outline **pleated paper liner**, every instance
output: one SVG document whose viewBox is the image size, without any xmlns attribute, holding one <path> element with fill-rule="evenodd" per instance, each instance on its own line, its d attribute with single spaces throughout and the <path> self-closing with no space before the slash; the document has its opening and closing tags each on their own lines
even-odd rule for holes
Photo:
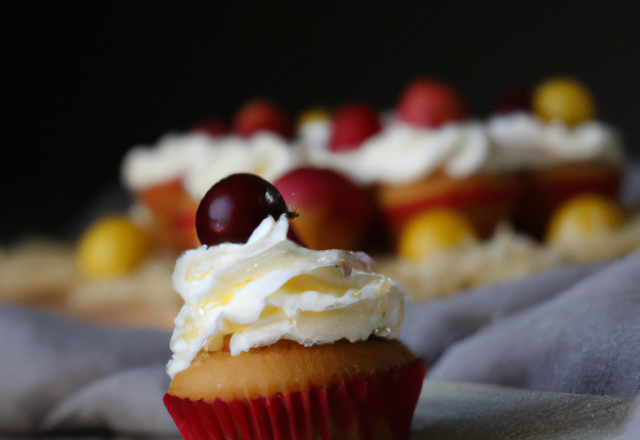
<svg viewBox="0 0 640 440">
<path fill-rule="evenodd" d="M 410 427 L 426 370 L 425 365 L 420 359 L 398 368 L 372 374 L 367 377 L 355 377 L 332 384 L 324 388 L 313 387 L 308 391 L 229 401 L 218 399 L 211 403 L 200 400 L 183 399 L 167 394 L 163 397 L 164 403 L 185 440 L 392 440 L 408 440 L 410 436 Z"/>
</svg>

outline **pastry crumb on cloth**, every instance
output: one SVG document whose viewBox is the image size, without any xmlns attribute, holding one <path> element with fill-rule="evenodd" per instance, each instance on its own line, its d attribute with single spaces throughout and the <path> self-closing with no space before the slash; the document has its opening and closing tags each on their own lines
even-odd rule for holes
<svg viewBox="0 0 640 440">
<path fill-rule="evenodd" d="M 171 276 L 174 260 L 170 255 L 154 255 L 146 259 L 131 273 L 121 277 L 98 279 L 90 279 L 83 276 L 78 269 L 75 249 L 70 245 L 50 239 L 34 238 L 0 250 L 0 303 L 22 305 L 52 312 L 68 317 L 96 324 L 127 325 L 165 329 L 173 329 L 173 319 L 182 305 L 181 299 L 171 286 Z"/>
<path fill-rule="evenodd" d="M 445 296 L 467 289 L 504 281 L 520 278 L 547 270 L 582 263 L 590 263 L 613 260 L 624 256 L 640 248 L 640 214 L 630 217 L 618 230 L 593 233 L 588 239 L 560 241 L 551 245 L 542 244 L 527 236 L 516 232 L 506 224 L 500 226 L 491 238 L 484 241 L 473 241 L 452 249 L 435 253 L 422 260 L 413 262 L 398 256 L 378 258 L 378 266 L 381 271 L 398 280 L 406 287 L 414 301 L 418 301 Z"/>
</svg>

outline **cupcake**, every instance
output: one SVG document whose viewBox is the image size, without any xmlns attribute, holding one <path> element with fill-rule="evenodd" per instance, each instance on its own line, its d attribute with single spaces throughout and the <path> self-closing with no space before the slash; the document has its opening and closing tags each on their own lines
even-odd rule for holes
<svg viewBox="0 0 640 440">
<path fill-rule="evenodd" d="M 278 191 L 267 182 L 252 175 L 238 174 L 224 179 L 212 187 L 200 204 L 196 221 L 198 235 L 204 246 L 186 252 L 178 259 L 173 277 L 174 287 L 186 301 L 177 318 L 171 344 L 174 354 L 166 369 L 172 380 L 164 401 L 184 439 L 409 439 L 411 421 L 425 371 L 424 363 L 394 338 L 399 332 L 407 299 L 406 291 L 394 281 L 372 271 L 370 258 L 362 253 L 337 250 L 313 251 L 287 239 L 290 213 Z"/>
<path fill-rule="evenodd" d="M 178 251 L 196 246 L 198 242 L 193 225 L 197 202 L 190 197 L 183 184 L 183 179 L 188 169 L 208 154 L 213 147 L 213 138 L 201 132 L 182 134 L 166 134 L 154 146 L 137 146 L 128 151 L 123 160 L 121 170 L 121 178 L 123 185 L 134 196 L 135 204 L 132 214 L 135 220 L 148 231 L 155 246 Z"/>
<path fill-rule="evenodd" d="M 375 189 L 376 198 L 384 223 L 394 242 L 412 217 L 432 209 L 447 208 L 460 210 L 472 221 L 482 236 L 489 235 L 497 223 L 511 215 L 519 193 L 519 181 L 517 176 L 497 170 L 486 172 L 487 165 L 492 159 L 492 151 L 482 122 L 467 119 L 465 104 L 452 87 L 442 82 L 418 78 L 403 92 L 396 110 L 382 118 L 377 125 L 369 118 L 340 120 L 340 112 L 334 114 L 327 148 L 323 150 L 316 147 L 309 148 L 310 161 L 316 165 L 335 169 L 348 175 L 359 183 L 370 185 Z M 353 133 L 361 133 L 360 138 L 354 137 Z"/>
<path fill-rule="evenodd" d="M 528 109 L 524 102 L 508 111 L 495 114 L 487 121 L 487 130 L 499 156 L 495 163 L 511 164 L 521 169 L 523 178 L 523 192 L 521 201 L 515 216 L 515 225 L 521 230 L 540 238 L 546 228 L 552 213 L 566 201 L 581 194 L 589 193 L 616 199 L 620 185 L 623 151 L 619 135 L 614 128 L 595 120 L 595 106 L 589 90 L 580 82 L 571 78 L 552 78 L 543 82 L 533 91 Z"/>
<path fill-rule="evenodd" d="M 199 245 L 194 226 L 195 213 L 199 200 L 213 183 L 235 172 L 252 172 L 269 179 L 276 178 L 297 164 L 297 155 L 287 140 L 290 133 L 288 118 L 273 104 L 264 100 L 253 100 L 240 109 L 233 121 L 231 133 L 227 133 L 219 120 L 211 118 L 197 122 L 186 134 L 167 134 L 155 146 L 137 146 L 130 150 L 124 158 L 121 171 L 123 184 L 135 197 L 137 204 L 133 212 L 135 218 L 149 230 L 157 246 L 179 252 Z"/>
</svg>

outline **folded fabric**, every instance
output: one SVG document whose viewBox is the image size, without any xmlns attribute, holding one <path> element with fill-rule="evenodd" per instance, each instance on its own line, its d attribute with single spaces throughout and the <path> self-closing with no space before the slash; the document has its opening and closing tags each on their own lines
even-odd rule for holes
<svg viewBox="0 0 640 440">
<path fill-rule="evenodd" d="M 497 284 L 488 285 L 448 297 L 411 304 L 406 313 L 399 339 L 430 366 L 438 359 L 445 349 L 455 342 L 473 334 L 480 329 L 513 314 L 536 305 L 555 296 L 582 279 L 600 271 L 606 264 L 594 264 L 569 267 L 548 271 L 525 278 Z"/>
<path fill-rule="evenodd" d="M 121 432 L 154 434 L 157 428 L 147 428 L 152 420 L 162 420 L 159 425 L 166 434 L 168 426 L 173 432 L 177 432 L 160 399 L 168 387 L 169 381 L 163 366 L 170 357 L 169 333 L 142 329 L 125 329 L 94 327 L 65 319 L 46 313 L 19 307 L 3 306 L 0 310 L 0 401 L 0 432 L 36 432 L 44 428 L 80 426 L 80 421 L 94 416 L 94 421 L 84 428 L 118 427 L 114 411 L 124 412 L 137 402 L 136 410 L 128 413 Z M 162 374 L 146 375 L 146 371 L 138 369 L 154 364 Z M 69 415 L 73 408 L 78 409 L 74 416 Z"/>
<path fill-rule="evenodd" d="M 541 391 L 632 397 L 640 394 L 640 250 L 587 276 L 571 286 L 534 306 L 490 324 L 470 336 L 451 345 L 429 371 L 427 377 L 432 380 L 480 382 Z M 457 309 L 465 314 L 458 316 L 461 320 L 468 315 L 473 319 L 474 312 L 468 307 Z M 474 293 L 460 298 L 461 302 L 474 300 Z M 424 342 L 432 338 L 434 334 L 422 334 Z M 538 278 L 522 281 L 538 283 Z M 481 310 L 481 316 L 486 316 L 486 310 Z M 501 289 L 495 289 L 496 294 L 501 294 Z M 413 347 L 420 344 L 413 340 Z M 514 290 L 513 295 L 522 294 Z"/>
<path fill-rule="evenodd" d="M 637 440 L 640 436 L 640 397 L 636 398 L 633 406 L 628 417 L 624 431 L 624 435 L 618 439 L 621 440 Z"/>
</svg>

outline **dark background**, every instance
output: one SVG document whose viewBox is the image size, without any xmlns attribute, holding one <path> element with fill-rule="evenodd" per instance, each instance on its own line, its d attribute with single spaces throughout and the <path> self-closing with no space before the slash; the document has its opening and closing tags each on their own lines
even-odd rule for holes
<svg viewBox="0 0 640 440">
<path fill-rule="evenodd" d="M 416 75 L 425 74 L 445 79 L 459 87 L 474 115 L 485 116 L 502 90 L 511 84 L 530 86 L 550 75 L 569 74 L 579 77 L 594 91 L 600 119 L 621 127 L 631 156 L 640 153 L 640 129 L 637 121 L 640 96 L 640 25 L 632 10 L 601 2 L 592 6 L 584 2 L 511 2 L 512 6 L 494 6 L 481 2 L 466 4 L 459 2 L 427 1 L 415 4 L 355 2 L 351 3 L 299 2 L 286 4 L 267 2 L 221 4 L 217 2 L 190 4 L 186 2 L 73 3 L 61 2 L 5 2 L 1 5 L 3 137 L 0 149 L 0 245 L 30 233 L 63 235 L 82 211 L 108 189 L 117 186 L 120 162 L 125 152 L 135 144 L 155 142 L 165 131 L 183 129 L 203 115 L 215 114 L 227 119 L 248 99 L 257 95 L 273 98 L 292 115 L 312 105 L 334 106 L 353 99 L 367 100 L 381 109 L 393 106 L 402 88 Z"/>
</svg>

